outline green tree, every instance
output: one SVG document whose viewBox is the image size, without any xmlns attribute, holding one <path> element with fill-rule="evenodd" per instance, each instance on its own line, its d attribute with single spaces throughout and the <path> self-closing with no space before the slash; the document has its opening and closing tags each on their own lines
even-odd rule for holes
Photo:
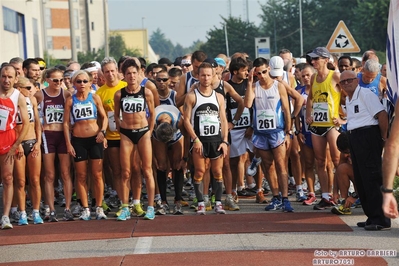
<svg viewBox="0 0 399 266">
<path fill-rule="evenodd" d="M 149 42 L 155 53 L 159 55 L 161 58 L 164 57 L 168 58 L 171 60 L 175 58 L 176 57 L 174 51 L 175 48 L 172 42 L 168 39 L 166 39 L 165 35 L 158 27 L 155 33 L 154 31 L 150 37 L 150 38 Z"/>
<path fill-rule="evenodd" d="M 90 51 L 82 52 L 78 52 L 78 62 L 82 63 L 87 62 L 95 61 L 100 62 L 104 59 L 105 55 L 105 53 L 104 48 L 101 48 L 96 51 Z"/>
<path fill-rule="evenodd" d="M 389 7 L 389 0 L 382 0 L 378 1 L 368 0 L 357 0 L 357 6 L 354 10 L 353 16 L 355 21 L 354 26 L 354 31 L 356 34 L 355 38 L 357 42 L 363 51 L 374 49 L 378 51 L 384 51 L 384 53 L 386 49 L 387 31 L 387 27 Z"/>
<path fill-rule="evenodd" d="M 244 21 L 240 18 L 232 17 L 227 18 L 221 17 L 223 21 L 218 29 L 215 25 L 215 27 L 207 32 L 207 42 L 200 46 L 200 49 L 207 53 L 209 56 L 213 57 L 220 53 L 227 54 L 226 48 L 225 31 L 225 24 L 227 29 L 227 35 L 229 50 L 230 55 L 236 52 L 246 52 L 251 58 L 255 58 L 255 43 L 254 38 L 259 36 L 259 32 L 258 27 L 256 27 L 254 23 Z"/>
<path fill-rule="evenodd" d="M 137 49 L 135 49 L 127 48 L 122 36 L 119 34 L 114 34 L 109 37 L 109 55 L 114 58 L 118 61 L 120 57 L 127 55 L 136 57 L 143 56 L 141 52 Z"/>
</svg>

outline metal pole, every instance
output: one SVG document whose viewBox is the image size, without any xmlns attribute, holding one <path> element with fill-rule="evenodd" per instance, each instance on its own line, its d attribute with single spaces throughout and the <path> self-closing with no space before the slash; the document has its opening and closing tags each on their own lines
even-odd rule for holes
<svg viewBox="0 0 399 266">
<path fill-rule="evenodd" d="M 107 0 L 103 0 L 103 4 L 104 20 L 104 47 L 105 57 L 109 57 L 109 35 L 108 18 L 108 7 Z"/>
<path fill-rule="evenodd" d="M 248 24 L 249 22 L 249 9 L 248 0 L 246 0 L 246 20 Z"/>
<path fill-rule="evenodd" d="M 143 57 L 146 58 L 147 56 L 147 40 L 146 31 L 144 27 L 144 23 L 145 17 L 142 17 L 142 25 L 143 41 Z"/>
<path fill-rule="evenodd" d="M 299 0 L 299 9 L 300 25 L 300 56 L 304 55 L 303 54 L 303 35 L 302 18 L 302 0 Z"/>
<path fill-rule="evenodd" d="M 274 11 L 274 43 L 275 49 L 274 53 L 277 54 L 277 44 L 276 29 L 276 11 Z"/>
<path fill-rule="evenodd" d="M 229 57 L 229 50 L 228 41 L 227 28 L 227 24 L 224 25 L 225 35 L 226 51 L 227 57 Z"/>
<path fill-rule="evenodd" d="M 70 24 L 70 28 L 71 38 L 70 36 L 71 42 L 71 58 L 73 61 L 77 61 L 76 41 L 75 28 L 74 18 L 73 13 L 74 13 L 73 4 L 73 0 L 69 0 L 68 2 L 69 6 L 69 14 Z"/>
</svg>

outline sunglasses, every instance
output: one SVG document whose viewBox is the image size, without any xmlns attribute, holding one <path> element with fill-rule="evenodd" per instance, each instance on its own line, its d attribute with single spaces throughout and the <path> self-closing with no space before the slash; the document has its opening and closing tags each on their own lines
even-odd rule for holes
<svg viewBox="0 0 399 266">
<path fill-rule="evenodd" d="M 41 72 L 42 71 L 45 70 L 45 67 L 40 67 Z"/>
<path fill-rule="evenodd" d="M 260 72 L 256 72 L 256 75 L 260 75 L 265 74 L 269 71 L 266 70 L 264 70 Z"/>
<path fill-rule="evenodd" d="M 187 67 L 187 68 L 191 66 L 191 64 L 184 64 L 180 65 L 183 67 Z"/>
<path fill-rule="evenodd" d="M 53 82 L 58 83 L 59 82 L 63 82 L 63 79 L 56 79 L 48 78 Z"/>
<path fill-rule="evenodd" d="M 340 83 L 341 85 L 346 84 L 350 84 L 356 79 L 358 78 L 349 78 L 351 79 L 347 79 L 340 81 Z"/>
<path fill-rule="evenodd" d="M 161 82 L 166 82 L 170 79 L 168 78 L 156 78 L 156 81 L 160 82 L 163 81 Z"/>
<path fill-rule="evenodd" d="M 90 81 L 87 80 L 76 80 L 76 83 L 81 84 L 83 83 L 86 84 Z"/>
<path fill-rule="evenodd" d="M 29 90 L 31 89 L 31 86 L 23 86 L 25 87 L 21 87 L 26 89 Z"/>
</svg>

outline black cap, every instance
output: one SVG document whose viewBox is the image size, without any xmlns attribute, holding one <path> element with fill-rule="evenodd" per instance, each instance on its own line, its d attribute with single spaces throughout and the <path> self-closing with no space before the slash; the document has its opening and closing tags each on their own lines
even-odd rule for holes
<svg viewBox="0 0 399 266">
<path fill-rule="evenodd" d="M 210 57 L 206 58 L 203 62 L 205 62 L 210 63 L 213 68 L 216 68 L 218 65 L 214 58 L 208 58 Z"/>
<path fill-rule="evenodd" d="M 174 66 L 180 66 L 182 61 L 182 57 L 176 57 L 175 61 L 173 63 Z"/>
<path fill-rule="evenodd" d="M 161 58 L 160 60 L 159 58 L 158 64 L 165 64 L 169 66 L 171 66 L 173 63 L 167 58 Z"/>
</svg>

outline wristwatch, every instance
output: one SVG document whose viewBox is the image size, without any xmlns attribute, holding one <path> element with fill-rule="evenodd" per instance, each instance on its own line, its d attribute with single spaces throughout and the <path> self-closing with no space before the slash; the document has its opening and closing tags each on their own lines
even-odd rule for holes
<svg viewBox="0 0 399 266">
<path fill-rule="evenodd" d="M 385 188 L 382 184 L 380 188 L 380 189 L 382 193 L 393 193 L 393 189 L 389 189 Z"/>
<path fill-rule="evenodd" d="M 234 119 L 233 119 L 231 123 L 235 126 L 237 125 L 238 121 Z"/>
<path fill-rule="evenodd" d="M 356 192 L 352 192 L 351 194 L 351 198 L 352 197 L 356 199 L 360 198 L 359 197 L 357 193 Z"/>
<path fill-rule="evenodd" d="M 104 136 L 105 138 L 106 134 L 106 130 L 101 130 L 101 132 Z"/>
<path fill-rule="evenodd" d="M 295 135 L 299 135 L 299 133 L 302 133 L 300 131 L 296 130 L 294 133 Z"/>
</svg>

